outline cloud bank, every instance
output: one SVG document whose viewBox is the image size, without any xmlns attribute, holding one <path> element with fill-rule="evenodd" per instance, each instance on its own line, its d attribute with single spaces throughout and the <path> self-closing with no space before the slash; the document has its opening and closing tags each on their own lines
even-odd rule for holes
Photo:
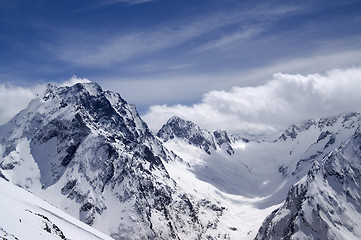
<svg viewBox="0 0 361 240">
<path fill-rule="evenodd" d="M 329 116 L 352 111 L 361 111 L 361 95 L 360 91 L 361 87 L 361 68 L 354 67 L 352 68 L 330 70 L 323 74 L 316 73 L 307 75 L 275 73 L 271 80 L 262 85 L 254 87 L 234 87 L 229 91 L 212 91 L 204 95 L 201 102 L 190 106 L 180 105 L 166 106 L 168 105 L 153 105 L 143 117 L 153 131 L 157 131 L 171 116 L 175 115 L 193 121 L 201 126 L 210 130 L 220 129 L 229 131 L 233 133 L 263 134 L 278 130 L 282 130 L 291 124 L 303 121 L 309 118 Z"/>
<path fill-rule="evenodd" d="M 22 109 L 26 107 L 32 99 L 36 97 L 36 92 L 41 88 L 38 86 L 31 88 L 20 87 L 7 84 L 0 84 L 0 125 L 5 123 L 18 113 Z"/>
</svg>

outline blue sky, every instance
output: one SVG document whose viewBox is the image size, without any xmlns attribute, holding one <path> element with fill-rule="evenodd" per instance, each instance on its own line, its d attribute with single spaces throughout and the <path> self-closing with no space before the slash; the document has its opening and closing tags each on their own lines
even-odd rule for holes
<svg viewBox="0 0 361 240">
<path fill-rule="evenodd" d="M 216 91 L 232 91 L 233 86 L 242 88 L 263 86 L 273 79 L 273 74 L 280 72 L 290 74 L 324 74 L 331 69 L 343 69 L 361 66 L 361 2 L 352 0 L 338 1 L 261 1 L 205 0 L 188 1 L 182 0 L 96 0 L 90 1 L 2 0 L 0 4 L 0 83 L 5 88 L 35 88 L 48 82 L 64 82 L 74 75 L 101 83 L 103 88 L 118 92 L 128 101 L 135 104 L 142 114 L 150 113 L 149 107 L 156 105 L 168 107 L 178 105 L 191 106 L 202 102 L 207 94 Z"/>
</svg>

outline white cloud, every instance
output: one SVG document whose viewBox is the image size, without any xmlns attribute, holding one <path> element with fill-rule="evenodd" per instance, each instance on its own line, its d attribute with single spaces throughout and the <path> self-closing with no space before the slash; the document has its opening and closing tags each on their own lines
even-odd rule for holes
<svg viewBox="0 0 361 240">
<path fill-rule="evenodd" d="M 0 124 L 4 124 L 8 121 L 14 116 L 22 109 L 26 107 L 32 99 L 36 97 L 37 92 L 40 92 L 42 87 L 40 85 L 32 88 L 28 88 L 15 86 L 7 84 L 1 84 L 0 87 Z"/>
<path fill-rule="evenodd" d="M 184 70 L 176 72 L 147 73 L 146 75 L 135 77 L 127 77 L 120 74 L 115 77 L 111 77 L 99 76 L 92 79 L 100 84 L 105 89 L 120 93 L 127 101 L 135 104 L 144 112 L 144 108 L 153 105 L 159 105 L 166 104 L 171 105 L 179 103 L 184 104 L 189 104 L 199 102 L 203 95 L 213 90 L 219 91 L 224 90 L 228 91 L 234 86 L 243 87 L 265 85 L 275 72 L 299 73 L 305 75 L 315 72 L 324 73 L 327 69 L 340 68 L 346 68 L 352 66 L 361 66 L 361 50 L 355 49 L 352 51 L 330 52 L 326 54 L 316 52 L 312 55 L 302 58 L 286 58 L 278 61 L 274 61 L 270 64 L 244 70 L 238 70 L 228 71 L 228 69 L 221 71 L 212 71 L 197 73 Z"/>
<path fill-rule="evenodd" d="M 294 74 L 284 74 L 280 73 L 274 74 L 273 79 L 262 85 L 253 87 L 235 87 L 228 91 L 212 91 L 204 95 L 201 103 L 195 104 L 191 106 L 177 105 L 173 106 L 161 105 L 152 106 L 149 110 L 143 117 L 154 131 L 158 130 L 170 116 L 176 115 L 194 121 L 203 127 L 211 130 L 218 129 L 223 129 L 235 133 L 245 132 L 251 134 L 257 134 L 264 133 L 285 128 L 290 124 L 299 122 L 307 119 L 307 118 L 328 116 L 351 111 L 361 111 L 361 95 L 360 91 L 361 87 L 361 68 L 336 69 L 328 71 L 324 74 L 318 74 L 318 73 L 306 75 Z"/>
</svg>

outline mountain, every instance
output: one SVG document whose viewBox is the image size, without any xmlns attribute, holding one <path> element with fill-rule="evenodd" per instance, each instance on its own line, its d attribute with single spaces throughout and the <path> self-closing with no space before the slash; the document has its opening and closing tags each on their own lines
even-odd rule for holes
<svg viewBox="0 0 361 240">
<path fill-rule="evenodd" d="M 264 222 L 255 239 L 361 239 L 361 166 L 361 130 L 359 125 L 356 133 L 343 145 L 331 152 L 319 162 L 315 162 L 305 177 L 302 178 L 289 192 L 285 203 L 278 209 L 273 212 Z"/>
<path fill-rule="evenodd" d="M 176 116 L 174 116 L 168 120 L 166 124 L 158 131 L 157 136 L 161 138 L 165 142 L 175 137 L 185 139 L 189 142 L 188 143 L 203 149 L 206 153 L 211 154 L 211 150 L 216 150 L 219 148 L 224 148 L 229 155 L 235 154 L 230 144 L 235 140 L 230 136 L 228 136 L 227 132 L 218 130 L 212 133 L 204 129 L 202 129 L 197 125 L 191 121 L 187 121 Z"/>
<path fill-rule="evenodd" d="M 170 176 L 165 167 L 166 162 L 181 161 L 176 155 L 164 148 L 161 142 L 155 138 L 145 123 L 139 116 L 134 106 L 129 104 L 117 94 L 107 91 L 103 91 L 97 83 L 79 83 L 69 87 L 60 87 L 50 84 L 42 98 L 35 99 L 22 111 L 6 124 L 0 127 L 0 175 L 11 182 L 31 192 L 73 216 L 116 239 L 194 239 L 209 236 L 207 225 L 217 220 L 217 215 L 221 214 L 222 208 L 215 203 L 194 201 L 192 196 L 185 193 Z M 206 219 L 205 223 L 200 219 Z"/>
<path fill-rule="evenodd" d="M 1 215 L 0 220 L 0 238 L 3 239 L 13 240 L 32 239 L 52 239 L 56 240 L 67 239 L 95 239 L 99 240 L 102 239 L 106 240 L 111 238 L 61 211 L 43 200 L 24 190 L 0 178 L 0 211 Z"/>
<path fill-rule="evenodd" d="M 251 140 L 245 137 L 235 137 L 223 131 L 210 132 L 189 121 L 184 120 L 174 116 L 161 128 L 157 134 L 167 148 L 172 150 L 183 159 L 187 159 L 193 168 L 193 172 L 201 179 L 211 183 L 228 193 L 252 197 L 262 197 L 274 195 L 274 204 L 281 202 L 285 199 L 275 197 L 275 193 L 281 193 L 285 197 L 290 187 L 305 175 L 315 161 L 320 161 L 322 157 L 348 140 L 354 134 L 361 114 L 354 113 L 334 117 L 309 120 L 298 125 L 293 125 L 284 132 L 277 136 L 271 136 L 266 139 L 259 138 Z"/>
<path fill-rule="evenodd" d="M 243 210 L 242 214 L 247 214 L 248 220 L 253 223 L 246 231 L 250 234 L 239 233 L 239 239 L 251 239 L 256 235 L 257 229 L 260 225 L 256 226 L 257 219 L 250 219 L 252 211 L 261 215 L 266 214 L 271 214 L 271 211 L 277 209 L 286 199 L 295 198 L 294 194 L 301 191 L 294 190 L 298 184 L 316 165 L 321 163 L 323 159 L 336 149 L 340 149 L 357 134 L 360 121 L 360 113 L 351 113 L 327 118 L 313 119 L 297 125 L 293 125 L 282 133 L 278 135 L 270 136 L 264 139 L 250 140 L 240 137 L 229 137 L 229 143 L 233 150 L 231 155 L 227 153 L 226 149 L 220 147 L 213 141 L 207 141 L 216 146 L 207 153 L 199 142 L 205 143 L 207 139 L 215 139 L 209 131 L 203 129 L 188 121 L 173 117 L 165 124 L 157 134 L 164 142 L 165 146 L 173 151 L 189 164 L 188 170 L 194 174 L 197 180 L 209 183 L 225 196 L 230 197 L 226 194 L 242 196 L 242 203 L 249 206 L 247 211 Z M 279 226 L 273 228 L 265 227 L 265 222 L 262 228 L 271 229 L 267 231 L 258 230 L 264 234 L 258 233 L 257 239 L 267 239 L 272 236 L 271 232 L 276 231 Z M 233 201 L 233 206 L 229 208 L 240 216 L 239 206 L 235 207 L 237 201 Z M 189 140 L 191 136 L 198 136 L 201 141 Z M 273 219 L 274 215 L 270 215 L 267 219 Z M 309 231 L 301 227 L 299 231 Z M 294 206 L 296 203 L 289 203 L 288 206 Z M 283 230 L 289 229 L 286 223 Z"/>
</svg>

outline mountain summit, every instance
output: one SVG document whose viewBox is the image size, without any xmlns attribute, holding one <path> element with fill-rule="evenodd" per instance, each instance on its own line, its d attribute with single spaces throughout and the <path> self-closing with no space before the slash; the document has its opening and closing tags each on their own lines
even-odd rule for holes
<svg viewBox="0 0 361 240">
<path fill-rule="evenodd" d="M 216 150 L 220 148 L 224 147 L 228 153 L 228 154 L 232 155 L 234 152 L 231 146 L 232 141 L 227 132 L 218 130 L 212 133 L 206 130 L 201 128 L 193 122 L 185 120 L 176 116 L 174 116 L 168 120 L 166 124 L 165 123 L 159 131 L 158 130 L 157 136 L 161 138 L 165 142 L 176 137 L 179 138 L 184 139 L 193 145 L 203 149 L 206 153 L 211 154 L 211 150 Z"/>
</svg>

